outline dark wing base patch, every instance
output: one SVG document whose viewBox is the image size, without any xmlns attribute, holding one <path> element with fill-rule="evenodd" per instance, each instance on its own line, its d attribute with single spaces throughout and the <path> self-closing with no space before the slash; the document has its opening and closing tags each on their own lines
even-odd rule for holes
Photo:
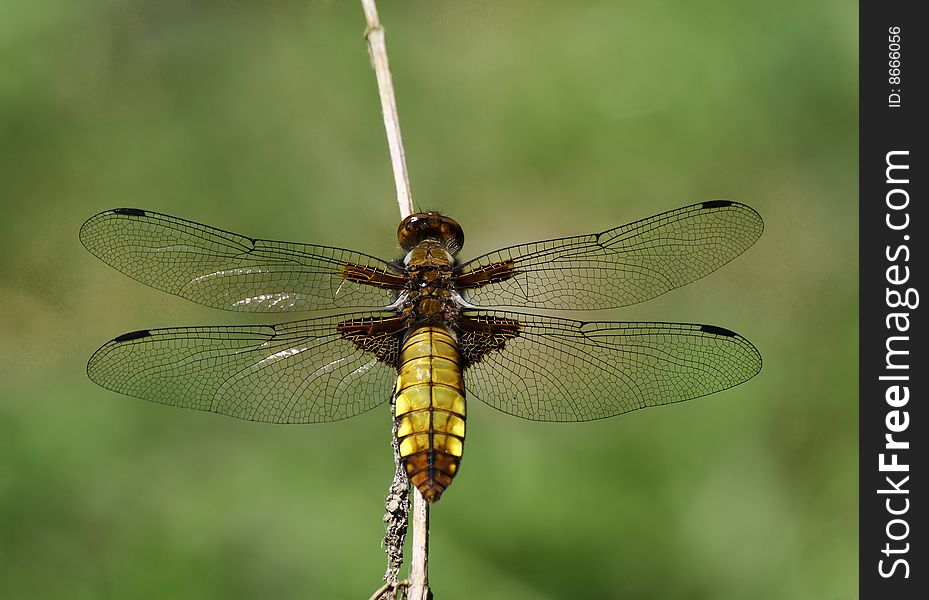
<svg viewBox="0 0 929 600">
<path fill-rule="evenodd" d="M 518 320 L 490 315 L 483 315 L 469 316 L 465 315 L 459 318 L 458 323 L 459 350 L 464 360 L 465 367 L 478 363 L 485 356 L 490 352 L 503 350 L 507 342 L 518 336 L 520 331 L 520 324 Z"/>
<path fill-rule="evenodd" d="M 374 355 L 378 361 L 398 369 L 400 348 L 405 327 L 405 320 L 401 317 L 390 318 L 376 319 L 364 318 L 342 321 L 337 324 L 336 329 L 341 336 L 355 344 L 358 349 Z"/>
</svg>

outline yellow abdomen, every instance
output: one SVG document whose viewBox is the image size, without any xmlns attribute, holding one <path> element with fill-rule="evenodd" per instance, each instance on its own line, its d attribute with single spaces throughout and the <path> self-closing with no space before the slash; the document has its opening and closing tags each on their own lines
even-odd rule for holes
<svg viewBox="0 0 929 600">
<path fill-rule="evenodd" d="M 404 343 L 401 351 L 399 372 L 395 395 L 395 414 L 400 452 L 405 469 L 411 481 L 428 501 L 435 501 L 450 484 L 458 469 L 462 455 L 465 432 L 465 400 L 460 357 L 455 340 L 446 329 L 434 325 L 416 328 Z"/>
</svg>

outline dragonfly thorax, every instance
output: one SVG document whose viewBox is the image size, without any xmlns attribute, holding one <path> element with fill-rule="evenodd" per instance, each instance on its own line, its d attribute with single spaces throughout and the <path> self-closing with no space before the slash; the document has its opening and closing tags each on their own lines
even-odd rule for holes
<svg viewBox="0 0 929 600">
<path fill-rule="evenodd" d="M 452 254 L 446 248 L 443 242 L 432 239 L 428 239 L 422 241 L 410 250 L 404 258 L 404 264 L 409 267 L 428 268 L 449 268 L 454 264 L 455 260 Z"/>
<path fill-rule="evenodd" d="M 440 324 L 453 325 L 458 319 L 461 309 L 452 290 L 441 287 L 428 286 L 422 289 L 410 291 L 407 295 L 400 312 L 408 323 L 415 324 Z"/>
<path fill-rule="evenodd" d="M 460 311 L 460 307 L 455 299 L 454 288 L 454 258 L 442 241 L 426 238 L 409 251 L 404 261 L 408 280 L 403 312 L 407 319 L 415 323 L 440 323 L 444 320 L 454 320 Z"/>
</svg>

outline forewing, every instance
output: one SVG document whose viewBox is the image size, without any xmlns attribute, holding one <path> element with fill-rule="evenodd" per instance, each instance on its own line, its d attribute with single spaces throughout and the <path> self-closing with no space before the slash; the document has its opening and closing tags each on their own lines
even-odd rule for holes
<svg viewBox="0 0 929 600">
<path fill-rule="evenodd" d="M 386 262 L 360 253 L 331 247 L 255 239 L 162 214 L 134 209 L 115 209 L 102 212 L 90 218 L 81 228 L 80 239 L 88 250 L 106 263 L 135 279 L 153 287 L 211 307 L 236 311 L 259 312 L 283 312 L 350 307 L 381 308 L 393 303 L 396 293 L 394 287 L 402 281 Z M 374 285 L 358 281 L 368 278 Z"/>
<path fill-rule="evenodd" d="M 463 265 L 460 276 L 466 300 L 480 307 L 521 307 L 564 310 L 593 310 L 622 307 L 644 301 L 701 278 L 730 261 L 752 245 L 763 231 L 763 222 L 758 213 L 748 206 L 730 201 L 716 200 L 684 207 L 597 234 L 564 238 L 514 246 L 479 257 Z"/>
<path fill-rule="evenodd" d="M 276 325 L 197 327 L 145 330 L 124 334 L 102 346 L 90 359 L 86 372 L 93 381 L 110 390 L 158 403 L 218 413 L 247 420 L 280 423 L 306 423 L 335 421 L 357 415 L 378 405 L 390 397 L 396 375 L 394 368 L 376 357 L 396 354 L 397 337 L 385 334 L 379 339 L 367 339 L 364 344 L 345 338 L 339 331 L 341 323 L 371 324 L 392 321 L 393 315 L 354 313 Z"/>
<path fill-rule="evenodd" d="M 501 336 L 496 343 L 482 340 L 488 333 L 462 333 L 460 343 L 466 357 L 470 348 L 483 348 L 487 351 L 464 372 L 467 394 L 511 415 L 538 421 L 586 421 L 609 417 L 639 409 L 689 400 L 738 385 L 758 373 L 762 364 L 761 356 L 752 344 L 734 332 L 710 325 L 642 322 L 587 322 L 515 313 L 475 313 L 474 319 L 495 322 L 519 323 L 519 333 Z"/>
</svg>

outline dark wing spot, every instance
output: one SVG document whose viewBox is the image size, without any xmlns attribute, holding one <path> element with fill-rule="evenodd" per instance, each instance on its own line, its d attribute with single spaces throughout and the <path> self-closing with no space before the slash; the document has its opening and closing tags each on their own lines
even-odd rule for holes
<svg viewBox="0 0 929 600">
<path fill-rule="evenodd" d="M 734 337 L 738 334 L 730 330 L 720 327 L 712 325 L 701 325 L 701 331 L 712 334 L 724 336 L 729 337 Z"/>
<path fill-rule="evenodd" d="M 727 200 L 713 200 L 702 203 L 701 208 L 705 209 L 716 208 L 721 208 L 731 206 L 735 202 Z"/>
<path fill-rule="evenodd" d="M 127 333 L 126 333 L 114 338 L 113 342 L 121 343 L 138 339 L 148 337 L 151 335 L 150 330 L 139 330 Z"/>
<path fill-rule="evenodd" d="M 133 208 L 119 208 L 111 210 L 113 214 L 121 215 L 140 216 L 146 216 L 146 212 L 144 210 Z"/>
</svg>

